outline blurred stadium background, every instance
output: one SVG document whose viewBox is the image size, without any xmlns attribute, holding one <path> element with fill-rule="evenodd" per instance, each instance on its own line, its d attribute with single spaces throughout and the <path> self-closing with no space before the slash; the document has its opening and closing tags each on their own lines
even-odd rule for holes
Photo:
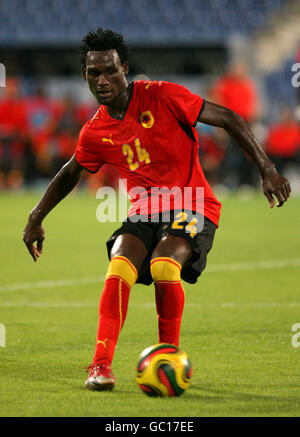
<svg viewBox="0 0 300 437">
<path fill-rule="evenodd" d="M 300 102 L 299 89 L 292 86 L 292 65 L 300 60 L 298 49 L 300 42 L 300 1 L 289 0 L 65 0 L 2 0 L 0 4 L 0 61 L 6 69 L 6 86 L 0 88 L 0 190 L 16 190 L 26 187 L 43 187 L 73 153 L 80 128 L 96 111 L 96 104 L 81 76 L 78 49 L 82 38 L 87 32 L 100 26 L 121 32 L 132 48 L 129 79 L 147 78 L 172 81 L 182 84 L 206 98 L 228 106 L 240 113 L 253 128 L 257 136 L 281 171 L 290 177 L 294 192 L 300 191 L 299 177 L 300 129 L 297 107 Z M 242 187 L 255 188 L 259 182 L 257 172 L 224 132 L 204 125 L 198 125 L 201 161 L 209 182 L 214 186 L 236 189 Z M 116 176 L 110 168 L 98 175 L 87 178 L 84 183 L 93 188 L 103 184 L 114 184 Z"/>
</svg>

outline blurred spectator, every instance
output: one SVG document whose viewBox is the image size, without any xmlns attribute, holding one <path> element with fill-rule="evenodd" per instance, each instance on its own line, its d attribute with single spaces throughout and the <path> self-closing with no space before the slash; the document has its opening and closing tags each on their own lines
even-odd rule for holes
<svg viewBox="0 0 300 437">
<path fill-rule="evenodd" d="M 248 74 L 247 64 L 241 61 L 237 61 L 231 65 L 227 73 L 216 81 L 211 91 L 211 97 L 215 102 L 232 110 L 238 113 L 246 122 L 250 123 L 258 116 L 258 98 L 255 84 Z"/>
<path fill-rule="evenodd" d="M 53 101 L 47 99 L 39 89 L 37 95 L 33 97 L 29 97 L 27 104 L 28 116 L 31 121 L 30 135 L 33 147 L 36 157 L 36 166 L 40 176 L 51 178 L 73 154 L 79 129 L 79 122 L 76 117 L 77 105 L 70 96 L 66 96 L 62 101 Z"/>
<path fill-rule="evenodd" d="M 237 61 L 230 66 L 228 72 L 216 81 L 211 90 L 210 98 L 215 102 L 223 106 L 227 107 L 236 112 L 250 125 L 256 120 L 259 115 L 259 100 L 255 84 L 249 75 L 246 63 L 241 61 Z M 252 164 L 239 147 L 230 137 L 227 137 L 226 152 L 223 164 L 224 178 L 223 183 L 231 188 L 236 188 L 241 185 L 248 185 L 252 186 L 256 184 L 257 176 Z"/>
<path fill-rule="evenodd" d="M 199 154 L 201 165 L 207 179 L 211 185 L 216 185 L 222 183 L 222 177 L 220 169 L 223 160 L 225 155 L 225 149 L 224 145 L 225 141 L 225 133 L 223 130 L 217 129 L 211 126 L 202 124 L 197 124 L 196 128 L 198 132 L 199 144 Z"/>
<path fill-rule="evenodd" d="M 25 100 L 25 105 L 27 124 L 28 130 L 33 137 L 33 138 L 37 135 L 51 132 L 52 131 L 59 114 L 59 107 L 58 102 L 54 102 L 49 99 L 45 94 L 44 90 L 40 87 L 38 87 L 34 94 L 29 95 Z"/>
<path fill-rule="evenodd" d="M 84 123 L 92 117 L 98 109 L 98 105 L 83 103 L 78 103 L 72 95 L 65 95 L 62 99 L 57 105 L 57 117 L 55 129 L 58 131 L 67 131 L 70 133 L 77 135 Z"/>
<path fill-rule="evenodd" d="M 289 108 L 285 108 L 282 112 L 282 118 L 276 123 L 270 126 L 266 141 L 266 151 L 276 166 L 279 173 L 284 173 L 287 166 L 292 163 L 300 164 L 300 129 L 299 124 L 295 121 L 292 110 Z"/>
<path fill-rule="evenodd" d="M 42 176 L 46 176 L 50 177 L 52 173 L 43 171 L 43 165 L 40 164 L 40 158 L 45 152 L 46 145 L 45 147 L 46 140 L 53 130 L 55 125 L 55 120 L 58 114 L 57 105 L 45 96 L 44 90 L 39 86 L 34 93 L 24 98 L 25 113 L 26 121 L 26 140 L 27 144 L 26 151 L 24 158 L 25 165 L 24 166 L 25 180 L 27 184 L 33 183 Z"/>
<path fill-rule="evenodd" d="M 0 112 L 0 132 L 1 136 L 7 136 L 14 135 L 19 132 L 23 130 L 26 126 L 25 106 L 23 100 L 21 99 L 20 84 L 18 80 L 11 78 L 7 79 L 6 87 L 1 89 Z"/>
<path fill-rule="evenodd" d="M 1 89 L 0 110 L 0 187 L 18 189 L 23 183 L 24 164 L 22 159 L 26 148 L 26 142 L 23 133 L 26 129 L 26 124 L 25 107 L 20 92 L 20 84 L 18 80 L 11 78 L 7 79 L 6 87 Z"/>
</svg>

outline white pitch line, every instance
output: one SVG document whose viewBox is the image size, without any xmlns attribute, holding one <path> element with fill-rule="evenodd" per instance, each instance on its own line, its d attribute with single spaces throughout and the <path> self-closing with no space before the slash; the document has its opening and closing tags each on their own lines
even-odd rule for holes
<svg viewBox="0 0 300 437">
<path fill-rule="evenodd" d="M 190 303 L 186 303 L 184 307 L 199 308 L 217 308 L 215 307 L 222 308 L 274 308 L 278 307 L 283 308 L 300 308 L 300 302 L 221 302 L 219 303 L 204 303 L 198 304 Z M 97 309 L 98 302 L 91 303 L 87 302 L 31 302 L 2 302 L 0 307 L 11 307 L 34 308 L 93 308 Z M 132 308 L 148 308 L 155 309 L 155 302 L 145 302 L 140 304 L 136 303 L 133 303 L 129 306 Z"/>
<path fill-rule="evenodd" d="M 208 266 L 206 270 L 207 272 L 211 272 L 238 271 L 246 270 L 267 269 L 279 268 L 290 267 L 295 267 L 300 266 L 300 259 L 286 259 L 282 260 L 271 260 L 252 262 L 245 262 L 226 264 L 219 264 Z"/>
<path fill-rule="evenodd" d="M 0 292 L 4 292 L 17 291 L 32 289 L 43 288 L 52 288 L 69 286 L 73 286 L 77 285 L 86 284 L 103 283 L 105 279 L 105 276 L 97 276 L 95 277 L 90 277 L 71 279 L 51 280 L 27 283 L 17 283 L 4 286 L 0 286 Z"/>
<path fill-rule="evenodd" d="M 225 264 L 217 264 L 209 266 L 204 270 L 208 273 L 216 272 L 233 272 L 247 270 L 269 269 L 291 267 L 300 267 L 300 259 L 296 258 L 295 259 L 272 260 L 249 262 L 245 262 Z M 17 283 L 0 286 L 0 292 L 9 292 L 27 290 L 33 289 L 50 288 L 81 285 L 88 284 L 103 283 L 105 279 L 105 276 L 96 276 L 94 277 L 90 277 L 69 279 L 51 280 L 26 283 Z"/>
</svg>

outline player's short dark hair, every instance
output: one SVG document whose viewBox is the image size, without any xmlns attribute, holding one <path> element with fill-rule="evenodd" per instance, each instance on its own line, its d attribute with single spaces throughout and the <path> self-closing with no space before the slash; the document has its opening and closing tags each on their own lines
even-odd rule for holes
<svg viewBox="0 0 300 437">
<path fill-rule="evenodd" d="M 82 43 L 80 47 L 80 59 L 81 65 L 84 69 L 86 65 L 86 56 L 89 51 L 99 51 L 115 49 L 118 54 L 122 64 L 128 60 L 129 48 L 124 39 L 122 35 L 109 29 L 105 29 L 105 30 L 99 27 L 95 31 L 91 31 L 82 39 Z"/>
</svg>

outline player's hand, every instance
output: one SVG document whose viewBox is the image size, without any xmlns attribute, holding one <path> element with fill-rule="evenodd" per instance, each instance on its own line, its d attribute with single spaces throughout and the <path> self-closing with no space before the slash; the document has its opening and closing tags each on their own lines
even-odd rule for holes
<svg viewBox="0 0 300 437">
<path fill-rule="evenodd" d="M 266 174 L 263 178 L 263 193 L 267 198 L 272 209 L 275 205 L 275 200 L 273 196 L 277 198 L 278 202 L 277 207 L 281 207 L 287 200 L 290 194 L 291 190 L 290 185 L 287 179 L 283 177 L 274 170 Z"/>
<path fill-rule="evenodd" d="M 36 262 L 42 253 L 43 246 L 43 242 L 45 237 L 45 233 L 43 228 L 41 224 L 37 224 L 33 222 L 29 219 L 27 224 L 23 232 L 23 240 L 27 247 L 27 248 L 33 259 Z M 36 245 L 34 244 L 36 241 Z"/>
</svg>

